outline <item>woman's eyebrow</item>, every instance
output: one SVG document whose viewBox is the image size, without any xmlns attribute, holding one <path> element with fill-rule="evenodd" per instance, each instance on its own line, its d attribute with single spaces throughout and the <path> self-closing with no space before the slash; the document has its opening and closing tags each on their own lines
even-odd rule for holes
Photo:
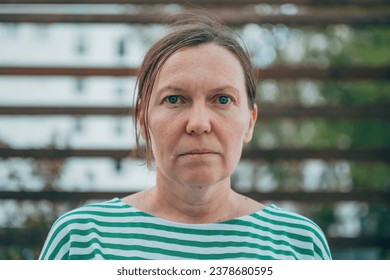
<svg viewBox="0 0 390 280">
<path fill-rule="evenodd" d="M 164 92 L 169 91 L 167 92 L 178 93 L 182 93 L 186 91 L 180 87 L 172 85 L 168 85 L 163 87 L 162 88 L 157 90 L 157 95 L 162 95 Z"/>
<path fill-rule="evenodd" d="M 176 94 L 179 93 L 184 93 L 187 91 L 186 90 L 179 86 L 173 85 L 169 85 L 162 87 L 163 88 L 157 90 L 157 95 L 161 95 L 168 91 L 168 92 Z M 214 93 L 229 92 L 234 94 L 235 95 L 239 95 L 239 90 L 233 86 L 227 85 L 223 85 L 225 86 L 219 86 L 209 91 L 210 93 Z"/>
<path fill-rule="evenodd" d="M 235 94 L 236 95 L 240 94 L 239 93 L 239 90 L 236 88 L 232 86 L 226 85 L 227 86 L 222 86 L 215 88 L 212 90 L 211 91 L 212 93 L 216 92 L 214 93 L 223 92 L 231 92 Z"/>
</svg>

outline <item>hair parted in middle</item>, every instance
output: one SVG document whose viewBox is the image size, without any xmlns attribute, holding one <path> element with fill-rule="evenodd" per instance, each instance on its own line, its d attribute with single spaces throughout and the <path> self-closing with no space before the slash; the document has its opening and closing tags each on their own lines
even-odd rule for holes
<svg viewBox="0 0 390 280">
<path fill-rule="evenodd" d="M 158 75 L 162 67 L 169 57 L 182 48 L 210 43 L 217 45 L 224 48 L 234 54 L 240 63 L 244 74 L 249 107 L 252 111 L 255 105 L 256 87 L 256 79 L 253 67 L 246 48 L 242 47 L 237 39 L 239 36 L 229 28 L 221 23 L 216 17 L 207 11 L 195 11 L 183 12 L 167 19 L 172 29 L 169 33 L 155 43 L 146 54 L 139 70 L 136 86 L 137 91 L 133 115 L 136 137 L 137 152 L 144 154 L 148 168 L 152 167 L 153 156 L 149 131 L 148 116 L 148 108 L 154 85 Z M 140 143 L 140 133 L 139 126 L 143 126 L 145 132 L 146 152 L 142 152 L 143 150 Z"/>
</svg>

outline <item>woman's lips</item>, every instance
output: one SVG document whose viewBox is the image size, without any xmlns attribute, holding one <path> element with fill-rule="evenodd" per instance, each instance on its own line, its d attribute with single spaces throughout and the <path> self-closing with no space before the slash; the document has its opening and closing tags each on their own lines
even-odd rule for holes
<svg viewBox="0 0 390 280">
<path fill-rule="evenodd" d="M 218 153 L 212 150 L 206 149 L 194 149 L 192 150 L 191 150 L 179 153 L 178 156 L 195 155 L 207 155 L 216 154 Z"/>
</svg>

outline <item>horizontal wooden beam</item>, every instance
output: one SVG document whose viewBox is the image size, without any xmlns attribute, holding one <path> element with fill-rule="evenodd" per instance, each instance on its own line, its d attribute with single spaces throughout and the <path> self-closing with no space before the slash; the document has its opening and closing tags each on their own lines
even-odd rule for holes
<svg viewBox="0 0 390 280">
<path fill-rule="evenodd" d="M 314 149 L 285 148 L 271 149 L 244 149 L 242 155 L 243 160 L 275 161 L 280 160 L 296 160 L 319 159 L 328 161 L 339 160 L 362 161 L 377 161 L 390 162 L 390 148 L 384 147 L 382 148 L 357 148 L 344 150 L 332 148 Z M 49 149 L 22 149 L 0 148 L 0 158 L 12 158 L 16 157 L 21 158 L 48 159 L 65 159 L 74 157 L 81 158 L 110 158 L 116 160 L 120 160 L 131 159 L 131 156 L 135 154 L 133 150 L 127 149 Z"/>
<path fill-rule="evenodd" d="M 353 237 L 349 238 L 337 237 L 327 237 L 328 244 L 332 252 L 335 249 L 340 249 L 363 248 L 375 248 L 386 249 L 386 250 L 390 249 L 390 237 L 387 237 L 380 236 L 376 237 Z"/>
<path fill-rule="evenodd" d="M 371 119 L 390 120 L 390 103 L 388 104 L 360 105 L 352 105 L 346 106 L 334 105 L 312 106 L 308 107 L 300 106 L 287 106 L 263 104 L 259 104 L 259 118 L 263 119 L 297 119 L 318 118 L 330 120 L 364 120 Z M 107 116 L 130 117 L 132 114 L 132 108 L 129 106 L 114 107 L 102 106 L 98 107 L 86 106 L 67 107 L 59 106 L 0 106 L 0 116 L 64 116 L 62 115 L 71 116 Z"/>
<path fill-rule="evenodd" d="M 388 12 L 354 13 L 320 13 L 300 14 L 292 16 L 290 15 L 264 15 L 245 11 L 239 12 L 235 11 L 229 12 L 214 12 L 225 24 L 232 26 L 242 26 L 250 23 L 262 25 L 267 24 L 282 24 L 290 26 L 321 26 L 335 24 L 343 24 L 353 26 L 363 26 L 372 25 L 385 26 L 390 25 L 390 15 Z M 7 23 L 25 23 L 48 24 L 58 23 L 97 24 L 160 24 L 167 21 L 169 14 L 160 12 L 142 12 L 133 14 L 80 14 L 38 13 L 0 13 L 0 22 Z"/>
<path fill-rule="evenodd" d="M 172 4 L 193 5 L 208 6 L 212 5 L 221 6 L 227 6 L 264 4 L 273 5 L 291 4 L 296 5 L 319 6 L 345 6 L 352 5 L 370 7 L 380 6 L 390 4 L 390 0 L 239 0 L 241 1 L 233 0 L 175 0 L 177 1 L 169 0 L 2 0 L 1 3 L 6 4 L 130 4 L 139 5 Z"/>
<path fill-rule="evenodd" d="M 274 66 L 264 69 L 256 69 L 256 75 L 259 80 L 273 79 L 278 80 L 293 80 L 302 79 L 325 80 L 323 81 L 332 80 L 386 80 L 390 80 L 390 66 L 372 66 L 350 65 L 331 66 L 324 68 L 305 66 L 298 67 L 278 66 Z"/>
<path fill-rule="evenodd" d="M 390 191 L 372 190 L 354 190 L 349 192 L 321 191 L 308 192 L 304 191 L 294 191 L 296 192 L 286 191 L 258 192 L 254 191 L 245 193 L 245 195 L 259 202 L 270 201 L 289 201 L 301 203 L 330 204 L 338 203 L 342 201 L 350 201 L 363 202 L 371 204 L 375 204 L 390 205 Z M 100 200 L 107 200 L 116 197 L 124 197 L 133 193 L 127 192 L 102 192 L 58 191 L 0 191 L 0 200 L 33 201 L 40 201 L 45 200 L 58 202 L 71 201 Z M 77 189 L 82 189 L 81 187 Z"/>
<path fill-rule="evenodd" d="M 124 77 L 135 76 L 139 73 L 137 68 L 115 67 L 51 67 L 29 66 L 12 66 L 0 65 L 0 76 L 62 76 L 71 76 L 82 77 L 101 76 Z"/>
<path fill-rule="evenodd" d="M 65 115 L 74 116 L 88 116 L 92 115 L 99 116 L 115 116 L 126 117 L 131 116 L 132 112 L 132 108 L 129 106 L 114 107 L 102 106 L 97 107 L 87 106 L 89 107 L 81 106 L 72 107 L 68 106 L 66 107 L 58 106 L 0 106 L 0 115 L 15 116 L 61 116 Z"/>
<path fill-rule="evenodd" d="M 274 161 L 279 160 L 305 160 L 309 159 L 336 160 L 365 161 L 379 161 L 390 162 L 390 148 L 385 147 L 383 148 L 372 148 L 350 149 L 344 150 L 331 148 L 315 149 L 294 149 L 288 148 L 266 149 L 244 149 L 242 155 L 242 159 Z"/>
<path fill-rule="evenodd" d="M 263 69 L 256 69 L 256 75 L 259 80 L 293 80 L 302 79 L 325 80 L 390 80 L 390 65 L 380 66 L 363 66 L 352 65 L 348 66 L 331 66 L 326 68 L 310 67 L 273 66 Z M 14 66 L 0 65 L 0 76 L 30 76 L 41 77 L 62 76 L 85 77 L 103 76 L 122 77 L 136 76 L 138 72 L 138 68 L 114 67 L 49 67 L 27 66 Z"/>
<path fill-rule="evenodd" d="M 302 203 L 328 204 L 332 204 L 337 203 L 344 201 L 359 202 L 363 202 L 373 204 L 390 205 L 390 191 L 372 190 L 354 190 L 347 192 L 323 191 L 315 191 L 311 192 L 301 191 L 297 191 L 293 192 L 289 191 L 283 191 L 261 192 L 252 191 L 248 193 L 245 193 L 245 195 L 255 200 L 260 202 L 265 201 L 286 201 Z"/>
</svg>

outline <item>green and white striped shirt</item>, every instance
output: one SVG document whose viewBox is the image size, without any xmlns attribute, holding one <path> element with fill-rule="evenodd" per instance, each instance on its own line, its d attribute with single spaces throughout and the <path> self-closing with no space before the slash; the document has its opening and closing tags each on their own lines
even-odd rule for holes
<svg viewBox="0 0 390 280">
<path fill-rule="evenodd" d="M 74 210 L 60 217 L 54 224 L 50 232 L 40 255 L 40 259 L 150 259 L 158 260 L 167 259 L 250 259 L 330 259 L 331 255 L 324 234 L 318 226 L 308 219 L 300 215 L 279 208 L 274 205 L 268 206 L 258 212 L 230 220 L 211 224 L 187 224 L 177 223 L 158 218 L 137 209 L 116 198 L 109 201 L 87 205 Z"/>
</svg>

